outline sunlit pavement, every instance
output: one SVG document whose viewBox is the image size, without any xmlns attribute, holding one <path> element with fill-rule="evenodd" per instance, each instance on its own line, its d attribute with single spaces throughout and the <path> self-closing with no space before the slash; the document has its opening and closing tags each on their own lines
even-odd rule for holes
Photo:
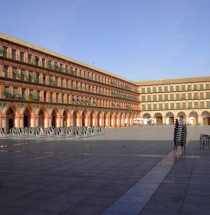
<svg viewBox="0 0 210 215">
<path fill-rule="evenodd" d="M 0 215 L 21 214 L 36 215 L 49 214 L 92 215 L 102 214 L 107 215 L 142 215 L 166 214 L 173 215 L 180 214 L 184 215 L 193 214 L 209 214 L 210 208 L 210 148 L 200 149 L 198 138 L 200 133 L 210 133 L 210 126 L 188 126 L 188 144 L 185 154 L 181 154 L 180 150 L 174 155 L 173 150 L 173 127 L 141 127 L 104 129 L 104 135 L 78 139 L 66 138 L 48 138 L 44 139 L 36 138 L 27 139 L 21 138 L 0 138 Z"/>
</svg>

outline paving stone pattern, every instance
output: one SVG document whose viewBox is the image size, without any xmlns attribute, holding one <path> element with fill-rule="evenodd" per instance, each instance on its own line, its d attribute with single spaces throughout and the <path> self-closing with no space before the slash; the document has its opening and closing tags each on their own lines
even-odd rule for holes
<svg viewBox="0 0 210 215">
<path fill-rule="evenodd" d="M 38 139 L 23 139 L 25 138 L 0 139 L 0 215 L 31 215 L 35 214 L 40 215 L 56 214 L 83 215 L 99 215 L 105 213 L 121 198 L 125 197 L 127 202 L 135 202 L 135 185 L 155 168 L 173 149 L 173 127 L 135 127 L 131 128 L 113 128 L 104 130 L 104 135 L 74 140 L 66 138 L 58 138 L 42 140 Z M 199 133 L 209 133 L 209 126 L 202 127 L 189 127 L 188 131 L 191 141 L 187 147 L 185 155 L 178 158 L 174 155 L 175 163 L 172 167 L 167 175 L 158 186 L 156 190 L 144 207 L 140 211 L 138 204 L 133 204 L 129 214 L 129 208 L 123 210 L 119 213 L 115 213 L 114 215 L 122 214 L 126 215 L 132 214 L 133 209 L 144 215 L 153 214 L 180 214 L 184 215 L 191 214 L 209 214 L 210 169 L 210 149 L 200 150 L 198 141 Z M 134 190 L 130 194 L 128 199 L 125 194 L 130 190 Z M 142 192 L 138 196 L 145 196 Z"/>
</svg>

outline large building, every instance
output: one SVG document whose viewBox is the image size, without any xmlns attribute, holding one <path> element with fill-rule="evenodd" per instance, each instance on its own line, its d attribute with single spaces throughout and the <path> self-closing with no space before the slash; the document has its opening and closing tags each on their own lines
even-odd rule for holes
<svg viewBox="0 0 210 215">
<path fill-rule="evenodd" d="M 52 126 L 56 127 L 77 126 L 92 126 L 115 127 L 132 125 L 132 119 L 139 115 L 139 101 L 138 85 L 123 78 L 91 66 L 28 43 L 3 34 L 0 34 L 0 103 L 0 127 L 8 129 L 12 127 L 41 126 L 45 128 Z"/>
<path fill-rule="evenodd" d="M 0 33 L 0 126 L 7 130 L 13 127 L 32 127 L 41 126 L 45 128 L 52 126 L 56 127 L 79 126 L 91 126 L 114 127 L 129 126 L 133 124 L 133 119 L 139 117 L 146 119 L 152 118 L 154 123 L 161 124 L 173 124 L 175 118 L 184 118 L 190 124 L 210 124 L 210 93 L 209 89 L 210 77 L 206 77 L 155 81 L 148 81 L 136 82 L 128 80 L 95 67 L 91 66 L 20 40 Z"/>
</svg>

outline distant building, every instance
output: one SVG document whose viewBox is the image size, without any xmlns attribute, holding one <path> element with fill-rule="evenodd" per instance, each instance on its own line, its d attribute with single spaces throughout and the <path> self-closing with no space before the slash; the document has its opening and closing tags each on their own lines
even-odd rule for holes
<svg viewBox="0 0 210 215">
<path fill-rule="evenodd" d="M 45 128 L 52 126 L 56 127 L 79 126 L 123 127 L 133 125 L 133 119 L 138 118 L 142 118 L 142 124 L 174 124 L 174 119 L 179 118 L 185 120 L 189 124 L 210 124 L 210 76 L 206 77 L 176 79 L 136 82 L 127 80 L 123 78 L 100 69 L 83 63 L 12 37 L 0 33 L 0 127 L 6 128 L 7 130 L 13 127 L 32 127 L 41 126 Z"/>
</svg>

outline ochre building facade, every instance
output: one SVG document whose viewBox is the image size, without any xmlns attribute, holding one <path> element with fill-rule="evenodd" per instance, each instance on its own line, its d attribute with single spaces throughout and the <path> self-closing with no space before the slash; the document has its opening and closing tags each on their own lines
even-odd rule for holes
<svg viewBox="0 0 210 215">
<path fill-rule="evenodd" d="M 210 81 L 210 77 L 163 80 L 134 82 L 97 68 L 20 40 L 0 33 L 0 127 L 4 127 L 6 132 L 13 127 L 34 127 L 41 126 L 45 128 L 52 126 L 56 127 L 79 126 L 90 126 L 117 127 L 132 126 L 135 118 L 153 119 L 152 123 L 159 124 L 173 124 L 176 118 L 184 118 L 188 124 L 210 124 L 210 93 L 209 89 Z"/>
</svg>

